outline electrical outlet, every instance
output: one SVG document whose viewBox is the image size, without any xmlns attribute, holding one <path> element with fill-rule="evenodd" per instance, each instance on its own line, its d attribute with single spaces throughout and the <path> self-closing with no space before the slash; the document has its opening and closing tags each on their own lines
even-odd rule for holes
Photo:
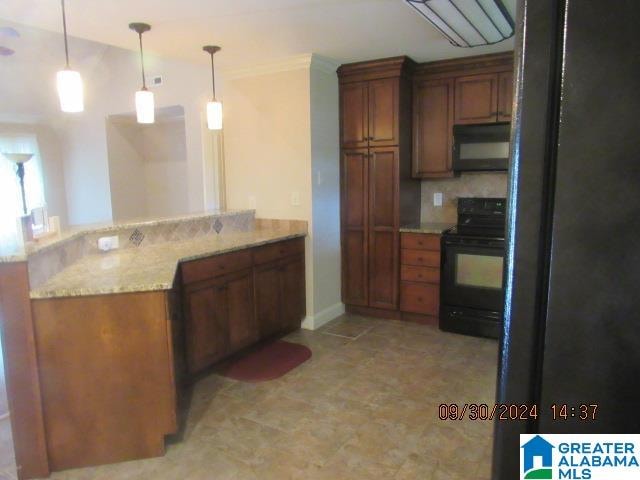
<svg viewBox="0 0 640 480">
<path fill-rule="evenodd" d="M 294 206 L 300 206 L 300 196 L 299 192 L 292 192 L 291 195 L 291 205 Z"/>
<path fill-rule="evenodd" d="M 248 195 L 248 200 L 249 208 L 252 209 L 256 209 L 257 203 L 256 198 L 254 195 L 250 195 L 249 197 Z"/>
<path fill-rule="evenodd" d="M 440 192 L 435 192 L 433 196 L 433 205 L 436 207 L 442 207 L 443 203 L 443 194 Z"/>
<path fill-rule="evenodd" d="M 98 240 L 98 246 L 99 250 L 104 251 L 104 252 L 119 248 L 119 236 L 110 236 L 108 237 L 100 237 Z"/>
</svg>

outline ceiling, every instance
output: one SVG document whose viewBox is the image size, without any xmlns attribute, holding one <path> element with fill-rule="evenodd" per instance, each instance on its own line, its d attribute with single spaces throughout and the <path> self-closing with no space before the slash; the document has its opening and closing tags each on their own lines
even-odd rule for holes
<svg viewBox="0 0 640 480">
<path fill-rule="evenodd" d="M 316 53 L 341 63 L 406 54 L 418 62 L 503 51 L 513 49 L 513 38 L 493 46 L 465 49 L 453 47 L 425 20 L 401 0 L 107 0 L 66 0 L 69 35 L 129 49 L 137 49 L 137 36 L 128 29 L 128 22 L 143 21 L 152 24 L 152 30 L 144 36 L 145 49 L 158 55 L 203 63 L 209 58 L 200 48 L 206 44 L 219 44 L 223 49 L 216 57 L 217 64 L 223 68 L 245 67 L 304 53 Z M 54 32 L 62 31 L 59 0 L 3 0 L 0 4 L 0 28 L 4 19 Z M 505 0 L 505 5 L 515 18 L 515 0 Z"/>
</svg>

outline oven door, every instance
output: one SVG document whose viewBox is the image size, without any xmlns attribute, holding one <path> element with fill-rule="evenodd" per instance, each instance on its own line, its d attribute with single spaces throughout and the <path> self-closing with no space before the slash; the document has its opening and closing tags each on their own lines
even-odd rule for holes
<svg viewBox="0 0 640 480">
<path fill-rule="evenodd" d="M 441 300 L 443 305 L 464 307 L 495 312 L 503 312 L 503 283 L 504 241 L 500 239 L 489 239 L 450 237 L 444 236 L 443 240 Z"/>
</svg>

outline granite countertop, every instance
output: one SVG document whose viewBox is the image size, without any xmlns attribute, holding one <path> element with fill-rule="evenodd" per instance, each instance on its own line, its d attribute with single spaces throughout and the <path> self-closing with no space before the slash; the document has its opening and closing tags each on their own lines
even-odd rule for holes
<svg viewBox="0 0 640 480">
<path fill-rule="evenodd" d="M 179 263 L 292 238 L 302 237 L 306 235 L 306 229 L 290 227 L 273 229 L 263 228 L 245 232 L 236 232 L 181 241 L 162 243 L 138 249 L 127 249 L 113 250 L 107 253 L 97 253 L 88 255 L 52 277 L 44 284 L 30 290 L 31 299 L 95 295 L 115 293 L 167 290 L 172 288 Z"/>
<path fill-rule="evenodd" d="M 455 223 L 427 222 L 422 222 L 418 224 L 412 224 L 404 225 L 399 228 L 400 232 L 411 233 L 420 233 L 437 234 L 441 234 L 448 229 L 454 227 Z"/>
<path fill-rule="evenodd" d="M 151 227 L 180 220 L 196 220 L 214 215 L 222 218 L 226 216 L 252 212 L 254 210 L 211 210 L 211 211 L 150 219 L 135 219 L 120 223 L 110 222 L 70 227 L 64 231 L 29 243 L 25 245 L 16 239 L 0 244 L 0 263 L 6 263 L 26 261 L 30 255 L 52 248 L 64 241 L 89 234 L 104 233 L 105 235 L 116 231 L 131 228 Z"/>
</svg>

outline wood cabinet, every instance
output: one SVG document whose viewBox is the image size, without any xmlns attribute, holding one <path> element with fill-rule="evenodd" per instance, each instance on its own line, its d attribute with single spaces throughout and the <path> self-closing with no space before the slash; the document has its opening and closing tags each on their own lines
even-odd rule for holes
<svg viewBox="0 0 640 480">
<path fill-rule="evenodd" d="M 401 257 L 400 308 L 402 312 L 425 315 L 431 317 L 439 317 L 440 273 L 440 235 L 415 233 L 401 233 Z"/>
<path fill-rule="evenodd" d="M 498 86 L 498 81 L 497 74 L 485 74 L 483 75 L 474 75 L 459 77 L 455 79 L 455 124 L 464 124 L 489 123 L 497 121 Z"/>
<path fill-rule="evenodd" d="M 512 118 L 513 88 L 513 71 L 509 71 L 498 74 L 498 122 L 510 122 Z"/>
<path fill-rule="evenodd" d="M 513 71 L 478 75 L 473 75 L 456 78 L 455 91 L 455 124 L 468 124 L 502 122 L 509 122 L 511 118 L 511 108 L 513 93 Z"/>
<path fill-rule="evenodd" d="M 416 82 L 414 89 L 414 117 L 413 152 L 414 156 L 413 173 L 414 177 L 429 178 L 449 177 L 453 176 L 452 165 L 454 105 L 454 79 L 441 79 L 439 80 L 426 80 Z"/>
<path fill-rule="evenodd" d="M 304 317 L 306 308 L 305 286 L 304 240 L 300 238 L 188 262 L 182 265 L 182 277 L 184 285 L 185 335 L 187 365 L 189 373 L 197 373 L 224 358 L 262 339 L 280 332 L 297 328 Z"/>
<path fill-rule="evenodd" d="M 411 178 L 410 150 L 411 146 L 411 98 L 409 74 L 413 63 L 403 56 L 374 62 L 343 65 L 339 70 L 341 98 L 341 225 L 342 249 L 342 298 L 347 307 L 364 307 L 388 312 L 398 310 L 399 250 L 399 228 L 401 221 L 415 221 L 419 218 L 420 184 Z"/>
<path fill-rule="evenodd" d="M 300 255 L 279 262 L 271 263 L 257 267 L 255 272 L 256 298 L 256 314 L 260 332 L 260 336 L 264 338 L 285 330 L 299 327 L 300 321 L 305 316 L 304 260 Z"/>
<path fill-rule="evenodd" d="M 342 250 L 342 295 L 344 303 L 356 305 L 368 305 L 368 211 L 369 187 L 368 183 L 369 159 L 369 149 L 357 149 L 342 151 L 341 168 Z"/>
<path fill-rule="evenodd" d="M 423 179 L 452 177 L 453 124 L 464 124 L 506 122 L 511 121 L 511 112 L 513 81 L 513 57 L 511 52 L 459 59 L 440 61 L 423 64 L 418 67 L 413 82 L 413 177 Z"/>
<path fill-rule="evenodd" d="M 399 141 L 399 78 L 386 78 L 372 81 L 359 81 L 345 85 L 341 90 L 341 144 L 343 148 L 358 148 L 372 146 L 382 146 L 397 145 Z"/>
<path fill-rule="evenodd" d="M 185 303 L 187 323 L 187 362 L 189 371 L 196 372 L 216 362 L 231 352 L 237 351 L 256 340 L 258 335 L 253 306 L 253 275 L 251 269 L 242 271 L 213 280 L 190 285 L 185 288 Z"/>
</svg>

